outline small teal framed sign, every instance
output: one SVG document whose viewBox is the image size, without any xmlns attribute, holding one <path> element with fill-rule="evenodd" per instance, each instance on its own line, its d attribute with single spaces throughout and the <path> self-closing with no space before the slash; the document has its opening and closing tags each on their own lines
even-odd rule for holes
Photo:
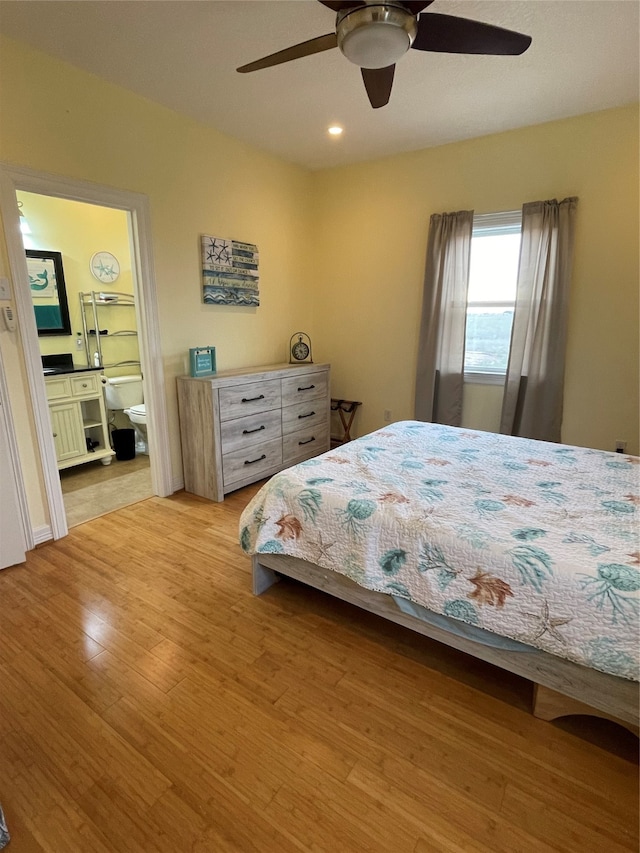
<svg viewBox="0 0 640 853">
<path fill-rule="evenodd" d="M 199 377 L 211 375 L 216 373 L 216 360 L 215 347 L 208 346 L 206 347 L 200 347 L 190 348 L 189 352 L 190 370 L 191 377 Z"/>
</svg>

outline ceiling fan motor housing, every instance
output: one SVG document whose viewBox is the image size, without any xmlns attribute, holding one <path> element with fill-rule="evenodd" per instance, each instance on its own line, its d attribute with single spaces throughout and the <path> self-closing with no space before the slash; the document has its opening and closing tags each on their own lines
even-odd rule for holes
<svg viewBox="0 0 640 853">
<path fill-rule="evenodd" d="M 396 63 L 410 48 L 417 34 L 417 18 L 403 7 L 392 3 L 370 3 L 365 5 L 347 10 L 338 14 L 336 28 L 338 46 L 347 59 L 362 68 L 374 69 L 387 67 Z"/>
</svg>

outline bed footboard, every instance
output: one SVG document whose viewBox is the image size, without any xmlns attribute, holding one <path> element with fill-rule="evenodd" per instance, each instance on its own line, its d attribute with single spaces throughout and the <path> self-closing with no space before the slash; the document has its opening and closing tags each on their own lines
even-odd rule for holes
<svg viewBox="0 0 640 853">
<path fill-rule="evenodd" d="M 547 721 L 551 721 L 568 715 L 583 715 L 596 716 L 613 721 L 626 728 L 638 737 L 640 734 L 640 730 L 638 726 L 572 698 L 536 683 L 534 689 L 533 713 L 537 718 Z"/>
</svg>

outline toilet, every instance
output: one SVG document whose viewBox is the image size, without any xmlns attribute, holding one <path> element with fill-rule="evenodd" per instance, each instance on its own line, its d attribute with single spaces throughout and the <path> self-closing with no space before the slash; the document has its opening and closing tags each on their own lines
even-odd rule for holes
<svg viewBox="0 0 640 853">
<path fill-rule="evenodd" d="M 136 453 L 148 454 L 147 421 L 146 409 L 143 400 L 143 380 L 140 374 L 109 377 L 101 376 L 104 387 L 106 404 L 107 408 L 113 411 L 122 411 L 128 418 L 135 432 L 136 448 Z"/>
<path fill-rule="evenodd" d="M 136 453 L 148 454 L 147 421 L 146 410 L 144 402 L 122 410 L 128 417 L 133 426 L 135 431 L 136 447 Z"/>
</svg>

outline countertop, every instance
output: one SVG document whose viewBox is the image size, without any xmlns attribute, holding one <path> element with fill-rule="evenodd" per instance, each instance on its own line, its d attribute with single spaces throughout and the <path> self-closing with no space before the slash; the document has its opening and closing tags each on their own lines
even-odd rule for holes
<svg viewBox="0 0 640 853">
<path fill-rule="evenodd" d="M 43 372 L 45 376 L 54 375 L 88 372 L 94 371 L 99 372 L 103 368 L 90 367 L 60 366 L 62 367 L 44 367 Z"/>
</svg>

